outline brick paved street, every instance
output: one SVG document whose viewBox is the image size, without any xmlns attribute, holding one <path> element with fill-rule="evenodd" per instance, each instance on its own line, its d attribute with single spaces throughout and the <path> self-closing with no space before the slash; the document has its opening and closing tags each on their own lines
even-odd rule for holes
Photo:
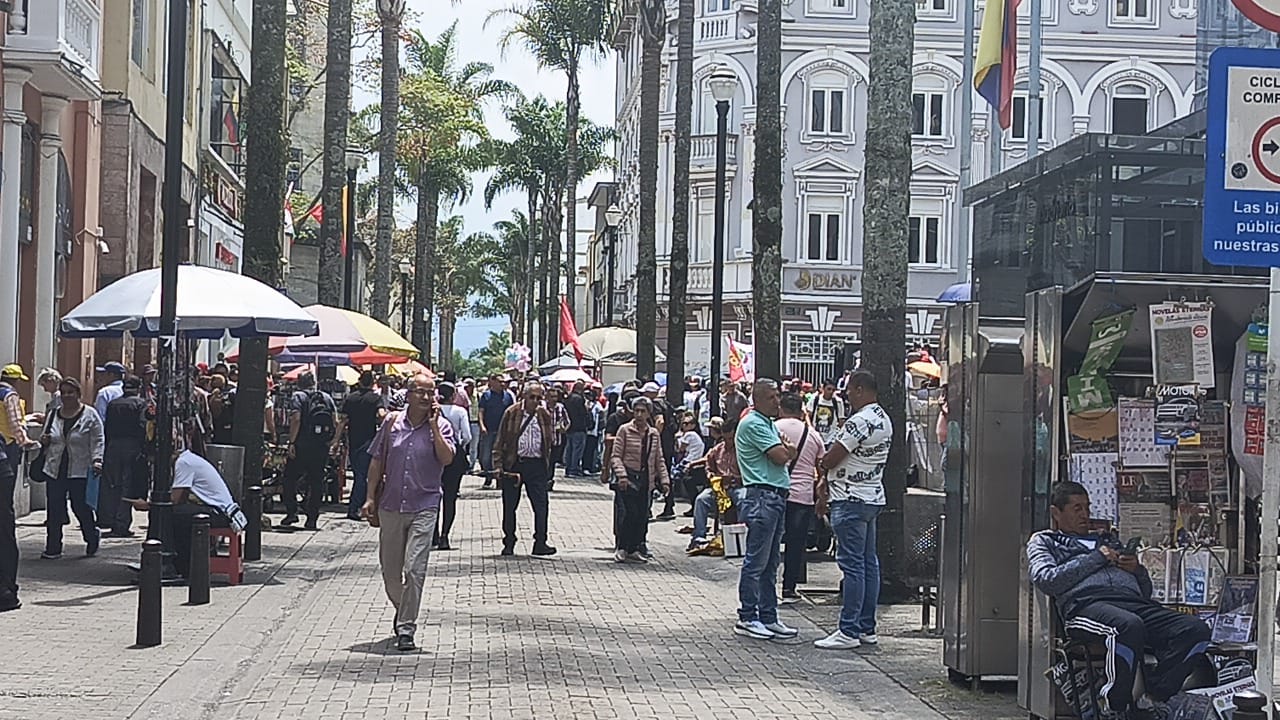
<svg viewBox="0 0 1280 720">
<path fill-rule="evenodd" d="M 917 608 L 888 609 L 882 648 L 862 653 L 826 654 L 810 646 L 835 614 L 832 607 L 783 608 L 783 619 L 803 631 L 795 642 L 757 642 L 731 633 L 736 597 L 737 561 L 683 557 L 683 543 L 670 522 L 652 524 L 650 538 L 659 560 L 645 567 L 612 563 L 609 494 L 587 481 L 560 481 L 552 497 L 552 540 L 561 553 L 550 559 L 528 557 L 531 516 L 522 506 L 520 555 L 500 558 L 499 496 L 468 477 L 453 536 L 457 550 L 432 554 L 419 635 L 420 653 L 400 654 L 389 647 L 391 610 L 381 587 L 374 530 L 330 514 L 319 533 L 265 534 L 264 556 L 238 588 L 215 585 L 211 606 L 185 607 L 186 588 L 165 589 L 166 638 L 159 649 L 126 649 L 133 643 L 136 597 L 122 562 L 136 560 L 137 543 L 111 540 L 98 560 L 84 559 L 71 539 L 63 561 L 36 561 L 43 532 L 37 514 L 22 520 L 24 609 L 0 617 L 0 718 L 203 718 L 336 720 L 350 718 L 867 718 L 918 720 L 1018 717 L 1007 695 L 972 695 L 946 686 L 935 639 L 911 632 Z"/>
</svg>

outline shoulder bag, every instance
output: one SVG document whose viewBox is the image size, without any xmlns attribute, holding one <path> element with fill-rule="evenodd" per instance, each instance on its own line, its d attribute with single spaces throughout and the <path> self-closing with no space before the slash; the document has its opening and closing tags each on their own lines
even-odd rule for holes
<svg viewBox="0 0 1280 720">
<path fill-rule="evenodd" d="M 28 478 L 33 482 L 46 482 L 48 479 L 44 472 L 46 461 L 47 448 L 42 444 L 41 448 L 34 459 L 32 459 L 28 465 Z M 48 413 L 45 421 L 43 434 L 47 435 L 50 431 L 53 417 L 59 410 L 55 409 Z"/>
<path fill-rule="evenodd" d="M 806 422 L 800 439 L 796 449 L 796 456 L 788 465 L 788 476 L 792 473 L 798 463 L 800 456 L 810 431 L 810 425 Z"/>
<path fill-rule="evenodd" d="M 649 459 L 653 434 L 657 432 L 652 428 L 647 428 L 641 443 L 641 468 L 637 471 L 627 470 L 628 481 L 631 486 L 631 492 L 649 493 Z"/>
</svg>

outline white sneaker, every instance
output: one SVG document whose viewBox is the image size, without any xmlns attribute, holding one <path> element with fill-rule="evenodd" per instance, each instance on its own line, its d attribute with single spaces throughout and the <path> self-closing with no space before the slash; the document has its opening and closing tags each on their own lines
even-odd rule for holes
<svg viewBox="0 0 1280 720">
<path fill-rule="evenodd" d="M 796 629 L 788 626 L 780 621 L 764 625 L 765 627 L 776 636 L 780 638 L 789 638 L 796 637 L 800 631 Z"/>
<path fill-rule="evenodd" d="M 645 564 L 648 562 L 648 558 L 640 552 L 633 552 L 626 555 L 626 562 L 641 564 Z"/>
<path fill-rule="evenodd" d="M 866 645 L 878 645 L 878 636 L 875 634 L 862 634 L 859 639 L 861 644 Z"/>
<path fill-rule="evenodd" d="M 815 647 L 823 649 L 854 649 L 860 647 L 861 641 L 857 638 L 850 637 L 837 630 L 827 637 L 814 642 Z"/>
<path fill-rule="evenodd" d="M 614 554 L 615 562 L 619 563 L 623 563 L 627 561 L 628 555 L 626 551 L 621 549 L 617 549 Z"/>
<path fill-rule="evenodd" d="M 735 624 L 734 630 L 735 634 L 756 639 L 772 639 L 776 634 L 758 620 L 748 622 L 740 621 Z"/>
</svg>

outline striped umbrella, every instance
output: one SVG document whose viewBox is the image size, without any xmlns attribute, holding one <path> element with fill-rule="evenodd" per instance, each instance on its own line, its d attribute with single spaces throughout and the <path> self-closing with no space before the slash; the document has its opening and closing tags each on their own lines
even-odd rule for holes
<svg viewBox="0 0 1280 720">
<path fill-rule="evenodd" d="M 280 363 L 318 363 L 325 366 L 398 363 L 408 359 L 416 359 L 420 354 L 415 346 L 386 325 L 370 317 L 354 311 L 316 304 L 303 309 L 318 321 L 318 334 L 304 338 L 294 337 L 270 337 L 269 353 Z M 228 360 L 237 361 L 238 347 L 236 352 L 228 355 Z"/>
</svg>

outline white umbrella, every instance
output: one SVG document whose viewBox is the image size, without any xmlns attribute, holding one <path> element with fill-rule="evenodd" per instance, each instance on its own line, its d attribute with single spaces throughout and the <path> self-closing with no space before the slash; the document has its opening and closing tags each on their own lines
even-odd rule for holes
<svg viewBox="0 0 1280 720">
<path fill-rule="evenodd" d="M 183 265 L 178 268 L 176 326 L 179 333 L 195 338 L 220 338 L 226 331 L 236 337 L 315 335 L 318 331 L 318 321 L 280 291 L 247 276 L 201 266 Z M 61 319 L 60 335 L 70 338 L 118 337 L 125 331 L 141 337 L 157 337 L 160 323 L 160 268 L 138 271 L 122 278 L 95 293 Z"/>
<path fill-rule="evenodd" d="M 562 368 L 547 376 L 540 378 L 543 382 L 564 383 L 581 381 L 584 382 L 590 382 L 594 379 L 589 375 L 581 370 L 570 368 Z"/>
<path fill-rule="evenodd" d="M 593 367 L 595 363 L 590 359 L 584 357 L 581 363 L 576 360 L 570 348 L 569 354 L 563 354 L 538 366 L 540 371 L 547 372 L 552 372 L 562 369 L 577 369 Z"/>
<path fill-rule="evenodd" d="M 579 335 L 579 343 L 584 358 L 600 361 L 612 361 L 628 362 L 636 360 L 637 339 L 636 330 L 628 328 L 606 326 L 591 329 Z M 665 354 L 655 346 L 655 361 L 662 361 L 666 359 Z M 572 349 L 566 346 L 568 353 L 572 353 Z"/>
</svg>

